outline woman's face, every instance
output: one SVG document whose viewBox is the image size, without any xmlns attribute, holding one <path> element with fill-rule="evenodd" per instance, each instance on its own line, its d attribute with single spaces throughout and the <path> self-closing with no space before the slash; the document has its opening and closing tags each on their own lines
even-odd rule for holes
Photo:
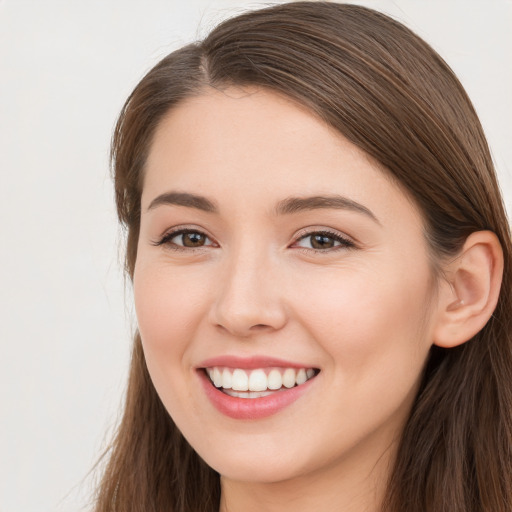
<svg viewBox="0 0 512 512">
<path fill-rule="evenodd" d="M 435 319 L 435 288 L 420 215 L 408 197 L 362 152 L 301 107 L 274 93 L 254 89 L 247 91 L 232 88 L 222 92 L 211 90 L 184 102 L 167 115 L 158 128 L 148 157 L 143 189 L 141 227 L 134 278 L 136 312 L 148 368 L 159 396 L 180 430 L 203 459 L 226 478 L 248 481 L 273 482 L 325 472 L 370 471 L 385 452 L 390 455 L 411 406 L 430 346 Z"/>
</svg>

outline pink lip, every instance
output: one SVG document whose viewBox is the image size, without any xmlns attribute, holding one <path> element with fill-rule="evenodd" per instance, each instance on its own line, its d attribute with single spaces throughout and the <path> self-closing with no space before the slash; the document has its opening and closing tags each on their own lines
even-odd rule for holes
<svg viewBox="0 0 512 512">
<path fill-rule="evenodd" d="M 276 358 L 263 356 L 242 357 L 225 355 L 227 356 L 222 356 L 211 358 L 202 362 L 197 368 L 227 367 L 229 368 L 252 369 L 273 367 L 292 368 L 309 368 L 308 366 Z"/>
<path fill-rule="evenodd" d="M 214 386 L 204 370 L 199 369 L 197 372 L 206 395 L 217 410 L 228 417 L 241 420 L 255 420 L 264 418 L 275 414 L 290 405 L 302 396 L 309 388 L 317 377 L 314 377 L 303 384 L 289 389 L 280 390 L 268 396 L 257 398 L 241 398 L 229 396 Z M 226 364 L 215 364 L 211 366 L 231 366 Z M 273 361 L 271 366 L 281 366 Z M 248 368 L 244 366 L 241 368 Z"/>
</svg>

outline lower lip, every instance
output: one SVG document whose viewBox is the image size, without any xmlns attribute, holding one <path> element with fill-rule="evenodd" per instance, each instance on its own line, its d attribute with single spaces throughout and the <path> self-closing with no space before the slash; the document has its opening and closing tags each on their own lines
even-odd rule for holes
<svg viewBox="0 0 512 512">
<path fill-rule="evenodd" d="M 292 388 L 279 391 L 265 397 L 253 398 L 241 398 L 229 396 L 214 386 L 203 370 L 199 370 L 198 373 L 207 396 L 218 411 L 227 416 L 236 419 L 254 420 L 264 418 L 275 414 L 293 403 L 307 391 L 315 377 L 300 385 Z"/>
</svg>

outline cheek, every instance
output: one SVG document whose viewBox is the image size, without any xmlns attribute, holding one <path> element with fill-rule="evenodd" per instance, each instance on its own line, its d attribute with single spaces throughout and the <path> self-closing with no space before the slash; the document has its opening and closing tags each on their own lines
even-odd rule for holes
<svg viewBox="0 0 512 512">
<path fill-rule="evenodd" d="M 164 265 L 152 264 L 145 265 L 143 260 L 136 267 L 134 277 L 134 296 L 137 319 L 148 366 L 154 367 L 159 366 L 176 365 L 187 366 L 187 349 L 204 315 L 205 294 L 208 289 L 207 284 L 197 276 L 193 279 L 179 269 L 169 269 Z"/>
<path fill-rule="evenodd" d="M 209 288 L 199 279 L 192 279 L 179 269 L 170 269 L 163 265 L 153 262 L 147 266 L 142 258 L 137 264 L 134 276 L 134 295 L 137 320 L 146 362 L 153 384 L 164 405 L 177 424 L 187 426 L 187 430 L 194 429 L 193 425 L 188 425 L 188 418 L 194 409 L 195 414 L 200 414 L 191 393 L 190 379 L 195 377 L 190 355 L 197 330 L 204 315 L 205 293 Z"/>
<path fill-rule="evenodd" d="M 425 305 L 431 294 L 428 269 L 418 269 L 414 272 L 404 272 L 391 267 L 378 273 L 373 271 L 341 274 L 338 281 L 332 275 L 329 282 L 317 282 L 316 288 L 308 293 L 308 305 L 298 315 L 307 320 L 307 327 L 331 358 L 331 363 L 337 370 L 336 377 L 355 384 L 359 381 L 378 383 L 388 377 L 390 382 L 399 382 L 400 374 L 409 381 L 418 378 L 430 348 L 429 321 Z"/>
<path fill-rule="evenodd" d="M 339 390 L 329 404 L 331 417 L 338 418 L 346 439 L 361 439 L 383 426 L 383 432 L 395 432 L 401 428 L 413 402 L 430 346 L 428 333 L 424 326 L 424 304 L 429 292 L 424 279 L 387 274 L 386 278 L 378 280 L 376 275 L 368 275 L 363 280 L 360 273 L 352 279 L 345 274 L 342 286 L 334 286 L 330 282 L 330 293 L 308 294 L 309 312 L 304 309 L 299 315 L 308 320 L 306 327 L 329 358 L 324 376 L 328 389 Z M 335 435 L 332 440 L 333 447 L 338 441 Z"/>
</svg>

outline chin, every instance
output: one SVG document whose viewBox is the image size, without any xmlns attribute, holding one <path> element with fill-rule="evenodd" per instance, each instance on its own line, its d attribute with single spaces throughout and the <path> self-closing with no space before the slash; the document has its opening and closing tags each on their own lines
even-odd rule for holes
<svg viewBox="0 0 512 512">
<path fill-rule="evenodd" d="M 292 480 L 303 475 L 305 473 L 298 470 L 296 462 L 291 462 L 284 464 L 279 460 L 279 456 L 275 454 L 267 459 L 269 460 L 264 464 L 247 461 L 222 461 L 217 467 L 211 466 L 225 479 L 250 483 L 257 483 L 266 484 L 277 483 Z"/>
<path fill-rule="evenodd" d="M 223 477 L 229 480 L 258 483 L 275 483 L 290 480 L 301 476 L 313 470 L 316 466 L 314 458 L 304 450 L 296 446 L 286 446 L 282 438 L 272 440 L 264 445 L 253 438 L 252 442 L 248 440 L 242 443 L 233 442 L 229 445 L 220 442 L 216 443 L 212 440 L 209 446 L 198 447 L 198 452 L 205 462 Z"/>
</svg>

